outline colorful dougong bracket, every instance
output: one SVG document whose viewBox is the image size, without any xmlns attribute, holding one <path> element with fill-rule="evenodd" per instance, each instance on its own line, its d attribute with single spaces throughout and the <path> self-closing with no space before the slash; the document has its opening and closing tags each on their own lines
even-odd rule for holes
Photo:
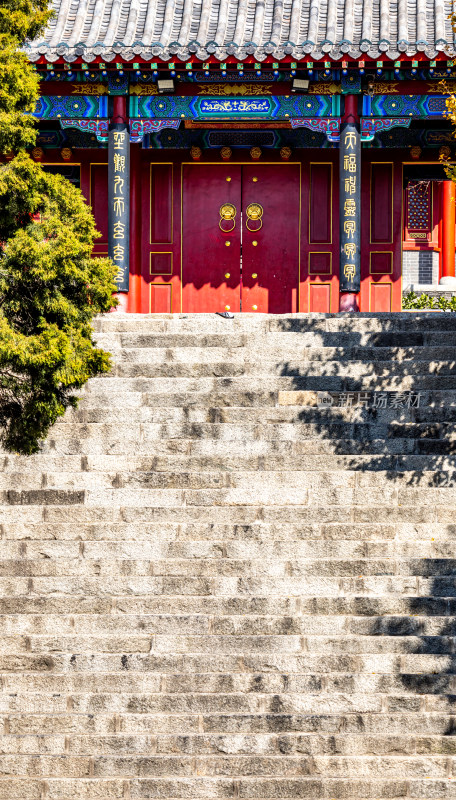
<svg viewBox="0 0 456 800">
<path fill-rule="evenodd" d="M 296 118 L 291 120 L 291 127 L 294 129 L 303 127 L 316 132 L 325 134 L 329 142 L 336 143 L 340 140 L 340 118 Z"/>
</svg>

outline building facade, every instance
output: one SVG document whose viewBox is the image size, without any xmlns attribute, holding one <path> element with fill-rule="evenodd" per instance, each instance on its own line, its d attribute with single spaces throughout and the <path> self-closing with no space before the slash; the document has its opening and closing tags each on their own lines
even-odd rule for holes
<svg viewBox="0 0 456 800">
<path fill-rule="evenodd" d="M 55 15 L 43 38 L 28 45 L 28 55 L 41 76 L 41 99 L 36 111 L 40 134 L 32 155 L 48 169 L 61 172 L 81 188 L 92 208 L 100 234 L 93 253 L 110 255 L 117 265 L 120 308 L 133 312 L 330 312 L 346 309 L 381 312 L 401 309 L 402 289 L 411 284 L 435 284 L 454 273 L 455 185 L 446 179 L 440 157 L 452 158 L 456 147 L 446 112 L 446 96 L 456 88 L 456 66 L 450 2 L 436 2 L 432 15 L 422 0 L 413 9 L 401 0 L 391 3 L 351 0 L 267 0 L 263 3 L 234 0 L 175 3 L 170 0 L 126 0 L 91 3 L 54 0 Z"/>
</svg>

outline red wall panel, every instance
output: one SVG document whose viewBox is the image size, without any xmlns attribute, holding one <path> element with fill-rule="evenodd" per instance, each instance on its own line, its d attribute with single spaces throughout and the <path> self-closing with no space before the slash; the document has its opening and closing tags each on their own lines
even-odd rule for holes
<svg viewBox="0 0 456 800">
<path fill-rule="evenodd" d="M 309 243 L 330 243 L 332 238 L 331 233 L 331 221 L 332 211 L 331 207 L 332 193 L 332 165 L 328 163 L 310 165 L 309 217 L 310 221 L 309 230 Z"/>
<path fill-rule="evenodd" d="M 155 164 L 151 165 L 150 178 L 150 243 L 172 243 L 173 199 L 173 164 Z"/>
<path fill-rule="evenodd" d="M 376 163 L 371 165 L 371 193 L 370 197 L 371 243 L 392 243 L 392 224 L 393 204 L 392 200 L 393 188 L 393 164 L 389 163 Z M 363 205 L 363 212 L 367 213 L 367 208 Z"/>
</svg>

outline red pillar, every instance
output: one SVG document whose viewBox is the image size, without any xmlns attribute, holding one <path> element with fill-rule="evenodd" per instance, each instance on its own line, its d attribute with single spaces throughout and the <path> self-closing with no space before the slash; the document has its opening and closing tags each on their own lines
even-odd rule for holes
<svg viewBox="0 0 456 800">
<path fill-rule="evenodd" d="M 130 279 L 128 301 L 128 311 L 132 313 L 140 313 L 141 309 L 141 246 L 140 237 L 141 233 L 140 226 L 140 198 L 141 182 L 140 178 L 141 162 L 141 144 L 132 144 L 131 149 L 130 202 Z"/>
<path fill-rule="evenodd" d="M 351 122 L 359 125 L 360 120 L 358 112 L 358 95 L 346 95 L 344 99 L 345 101 L 345 109 L 341 124 L 344 122 Z M 339 297 L 339 311 L 344 312 L 355 312 L 359 311 L 359 307 L 356 293 L 350 292 L 340 292 Z"/>
<path fill-rule="evenodd" d="M 440 281 L 441 284 L 452 284 L 456 285 L 455 272 L 455 225 L 456 221 L 455 217 L 456 205 L 456 184 L 450 180 L 444 180 L 443 185 L 442 246 L 442 277 Z"/>
</svg>

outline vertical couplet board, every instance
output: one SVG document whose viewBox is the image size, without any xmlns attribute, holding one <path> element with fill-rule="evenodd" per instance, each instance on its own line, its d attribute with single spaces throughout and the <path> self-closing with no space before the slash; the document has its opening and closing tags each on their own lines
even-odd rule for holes
<svg viewBox="0 0 456 800">
<path fill-rule="evenodd" d="M 341 127 L 339 151 L 340 155 L 339 234 L 340 235 L 339 292 L 359 294 L 361 279 L 360 265 L 361 261 L 361 232 L 360 228 L 361 206 L 361 147 L 359 127 L 359 123 L 351 122 L 344 122 Z"/>
<path fill-rule="evenodd" d="M 303 161 L 302 168 L 303 179 L 302 200 L 300 311 L 329 313 L 338 311 L 339 305 L 339 239 L 338 216 L 338 152 L 324 151 L 324 161 Z"/>
<path fill-rule="evenodd" d="M 116 283 L 119 292 L 129 292 L 129 261 L 130 239 L 129 219 L 130 209 L 130 143 L 129 128 L 127 123 L 111 123 L 108 135 L 108 249 L 109 255 L 117 267 Z"/>
<path fill-rule="evenodd" d="M 300 229 L 300 164 L 292 163 L 246 165 L 242 167 L 242 199 L 243 221 L 242 246 L 242 311 L 250 313 L 295 313 L 298 308 Z"/>
<path fill-rule="evenodd" d="M 401 311 L 401 260 L 402 230 L 402 173 L 401 164 L 390 161 L 373 159 L 370 154 L 365 154 L 363 166 L 362 201 L 363 215 L 362 213 L 361 311 L 380 312 Z"/>
<path fill-rule="evenodd" d="M 236 164 L 215 164 L 195 163 L 182 166 L 183 195 L 182 218 L 182 310 L 191 313 L 197 312 L 204 313 L 228 311 L 236 312 L 240 311 L 240 264 L 241 230 L 241 166 Z"/>
</svg>

